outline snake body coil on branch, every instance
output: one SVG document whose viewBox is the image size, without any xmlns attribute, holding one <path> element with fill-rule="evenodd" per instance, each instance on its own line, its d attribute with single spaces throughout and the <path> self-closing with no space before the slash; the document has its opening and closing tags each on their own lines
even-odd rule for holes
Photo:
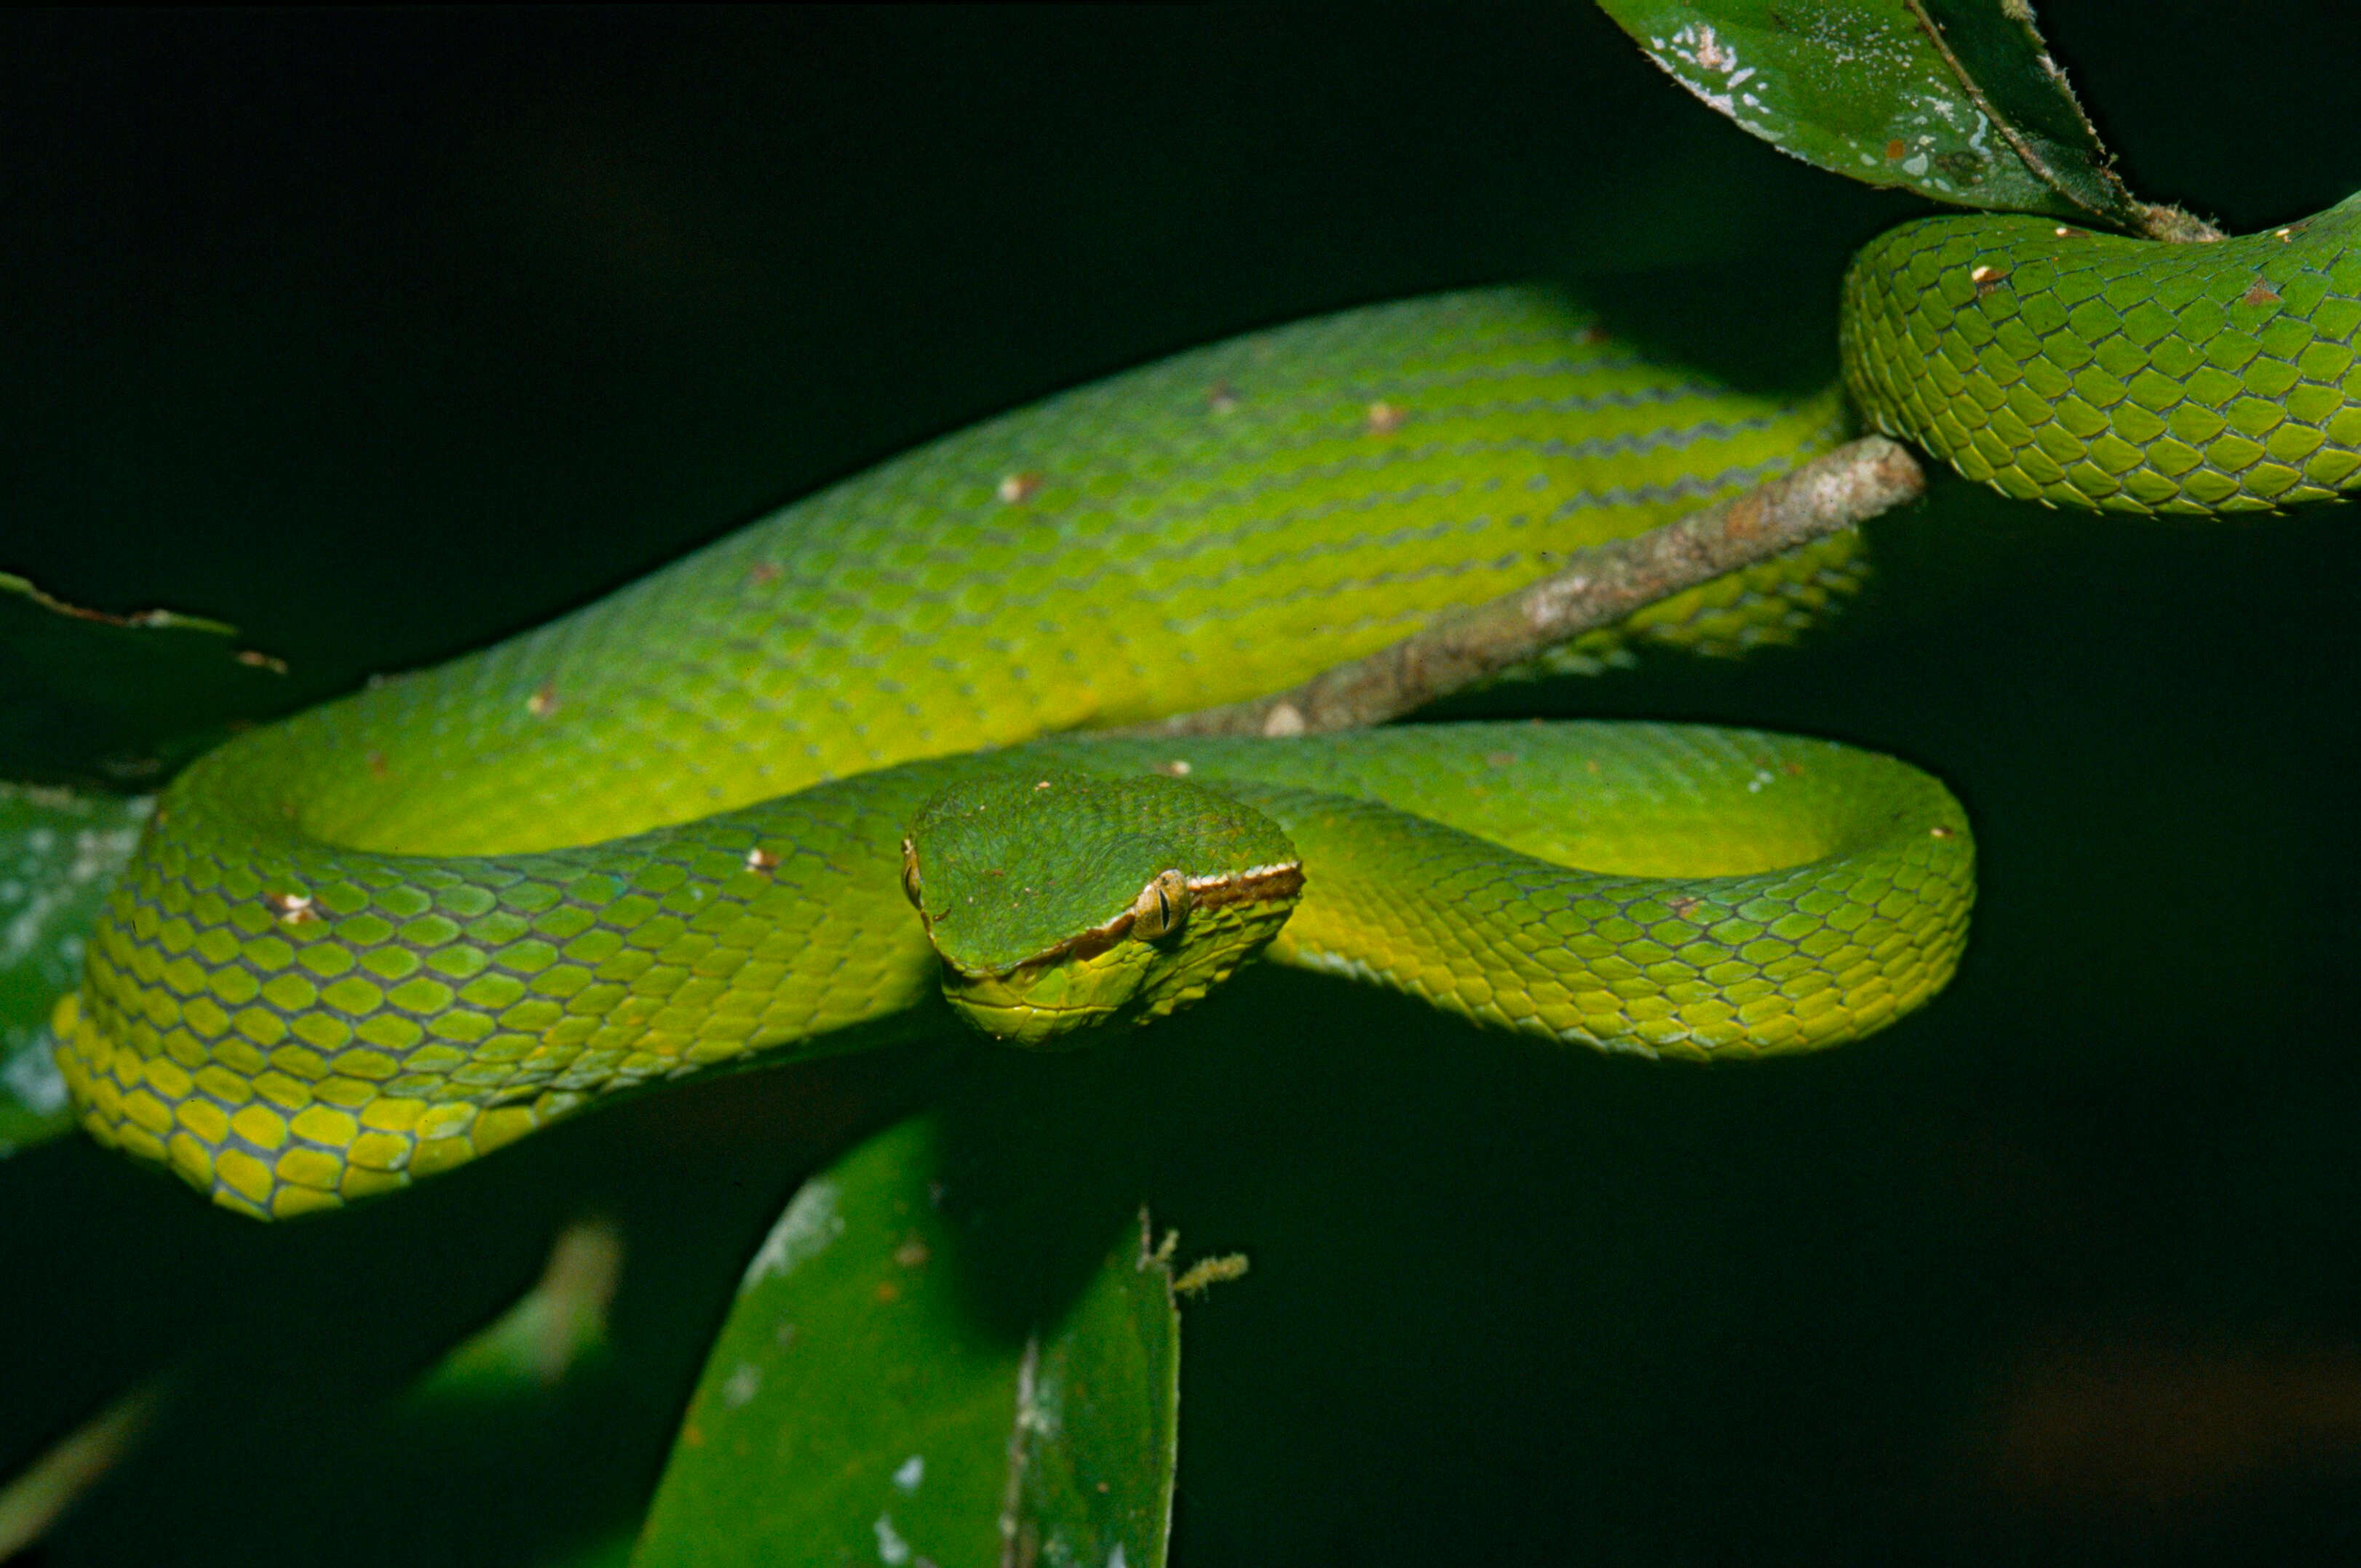
<svg viewBox="0 0 2361 1568">
<path fill-rule="evenodd" d="M 945 1023 L 939 976 L 972 1021 L 1041 1044 L 1078 1021 L 1157 1014 L 1199 994 L 1247 953 L 1393 986 L 1479 1022 L 1610 1049 L 1702 1059 L 1817 1047 L 1876 1029 L 1940 989 L 1963 946 L 1973 850 L 1958 804 L 1927 775 L 1868 752 L 1754 732 L 1640 725 L 1426 726 L 1283 741 L 1059 740 L 1276 691 L 1543 576 L 1571 552 L 1661 523 L 1826 452 L 1843 433 L 1838 400 L 1754 398 L 1644 359 L 1549 295 L 1497 290 L 1360 310 L 1198 350 L 957 433 L 811 498 L 550 626 L 238 738 L 176 780 L 92 944 L 83 991 L 59 1010 L 60 1060 L 89 1129 L 245 1212 L 283 1216 L 392 1189 L 511 1140 L 603 1093 L 767 1052 L 788 1059 Z M 2350 203 L 2302 225 L 2203 247 L 2103 238 L 2030 218 L 1970 218 L 1907 225 L 1868 247 L 1845 285 L 1845 376 L 1867 417 L 2013 496 L 2118 510 L 2222 510 L 2280 505 L 2349 489 L 2361 465 L 2360 302 Z M 1850 533 L 1658 603 L 1586 651 L 1641 640 L 1725 652 L 1784 636 L 1853 578 Z M 1060 818 L 1058 801 L 1110 799 L 1151 776 L 1154 820 Z"/>
</svg>

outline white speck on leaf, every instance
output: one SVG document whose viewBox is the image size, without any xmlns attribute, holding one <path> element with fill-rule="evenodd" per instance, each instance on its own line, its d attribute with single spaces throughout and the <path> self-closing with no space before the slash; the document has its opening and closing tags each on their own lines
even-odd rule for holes
<svg viewBox="0 0 2361 1568">
<path fill-rule="evenodd" d="M 64 1107 L 70 1091 L 54 1060 L 47 1029 L 37 1030 L 28 1043 L 0 1063 L 0 1088 L 4 1088 L 35 1114 L 44 1116 L 52 1114 Z"/>
<path fill-rule="evenodd" d="M 892 1474 L 893 1484 L 904 1493 L 915 1493 L 923 1482 L 925 1470 L 925 1462 L 922 1455 L 913 1454 Z"/>
<path fill-rule="evenodd" d="M 873 1525 L 880 1560 L 891 1568 L 908 1563 L 912 1556 L 911 1547 L 895 1529 L 889 1514 L 881 1514 Z"/>
<path fill-rule="evenodd" d="M 723 1386 L 722 1392 L 725 1403 L 734 1409 L 749 1403 L 759 1392 L 763 1378 L 762 1367 L 751 1363 L 740 1363 L 730 1374 Z"/>
<path fill-rule="evenodd" d="M 845 1222 L 838 1211 L 838 1192 L 834 1183 L 816 1179 L 796 1193 L 749 1265 L 740 1287 L 741 1294 L 769 1277 L 787 1276 L 802 1264 L 824 1252 L 845 1229 Z"/>
</svg>

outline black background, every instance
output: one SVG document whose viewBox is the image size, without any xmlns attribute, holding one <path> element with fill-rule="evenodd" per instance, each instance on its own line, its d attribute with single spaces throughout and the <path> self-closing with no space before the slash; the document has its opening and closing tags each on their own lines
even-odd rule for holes
<svg viewBox="0 0 2361 1568">
<path fill-rule="evenodd" d="M 1189 1310 L 1178 1552 L 1184 1563 L 2361 1562 L 2360 773 L 2353 767 L 2361 554 L 2347 506 L 2246 524 L 2094 521 L 1999 503 L 1941 477 L 1927 504 L 1873 525 L 1874 588 L 1800 651 L 1508 692 L 1489 709 L 1709 718 L 1830 735 L 1904 755 L 1948 779 L 1977 822 L 1984 888 L 1968 966 L 1937 1006 L 1868 1045 L 1763 1069 L 1704 1072 L 1556 1057 L 1330 982 L 1257 972 L 1185 1023 L 1026 1080 L 1038 1118 L 1124 1206 L 1143 1191 L 1196 1251 L 1249 1251 L 1255 1273 Z M 1574 277 L 1631 332 L 1745 379 L 1809 383 L 1833 374 L 1834 285 L 1848 250 L 1915 207 L 1788 161 L 1689 100 L 1586 6 L 1469 10 L 16 14 L 0 21 L 0 565 L 84 603 L 216 614 L 291 663 L 291 698 L 473 646 L 578 602 L 785 499 L 1008 404 L 1213 336 L 1362 302 L 1510 277 Z M 75 1140 L 0 1166 L 0 1474 L 158 1367 L 195 1367 L 175 1416 L 44 1548 L 49 1562 L 533 1562 L 629 1525 L 742 1260 L 796 1182 L 909 1079 L 901 1058 L 719 1081 L 592 1116 L 409 1195 L 322 1224 L 256 1228 Z M 2056 0 L 2041 18 L 2137 190 L 2252 229 L 2361 187 L 2350 6 Z M 609 1370 L 533 1410 L 458 1432 L 372 1415 L 376 1401 L 532 1278 L 555 1224 L 593 1209 L 617 1218 L 630 1250 Z"/>
</svg>

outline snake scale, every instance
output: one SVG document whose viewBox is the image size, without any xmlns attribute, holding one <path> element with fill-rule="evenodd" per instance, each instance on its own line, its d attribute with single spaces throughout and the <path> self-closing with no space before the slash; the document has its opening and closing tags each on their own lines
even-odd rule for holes
<svg viewBox="0 0 2361 1568">
<path fill-rule="evenodd" d="M 1736 730 L 1630 724 L 1427 725 L 1295 740 L 1091 740 L 1076 735 L 1277 690 L 1543 576 L 1580 546 L 1644 530 L 1827 451 L 1846 431 L 1840 396 L 1757 397 L 1647 359 L 1547 292 L 1495 289 L 1362 309 L 1192 351 L 956 433 L 795 504 L 598 602 L 511 641 L 247 733 L 201 760 L 171 784 L 91 945 L 83 989 L 58 1009 L 59 1059 L 89 1130 L 246 1213 L 282 1217 L 391 1190 L 496 1147 L 608 1092 L 767 1053 L 786 1060 L 949 1023 L 944 998 L 988 1031 L 1062 1045 L 1065 1019 L 1154 1015 L 1197 996 L 1248 955 L 1392 986 L 1480 1023 L 1611 1050 L 1704 1060 L 1814 1048 L 1875 1030 L 1938 992 L 1957 965 L 1972 894 L 1972 839 L 1943 786 L 1899 762 L 1821 742 Z M 1930 219 L 1874 241 L 1845 284 L 1845 379 L 1864 417 L 2011 495 L 2084 507 L 2177 510 L 2265 508 L 2343 491 L 2361 464 L 2360 280 L 2350 203 L 2304 225 L 2214 247 L 2161 247 L 2023 218 Z M 1856 541 L 1847 534 L 1655 605 L 1578 655 L 1654 642 L 1724 652 L 1787 636 L 1854 578 Z"/>
</svg>

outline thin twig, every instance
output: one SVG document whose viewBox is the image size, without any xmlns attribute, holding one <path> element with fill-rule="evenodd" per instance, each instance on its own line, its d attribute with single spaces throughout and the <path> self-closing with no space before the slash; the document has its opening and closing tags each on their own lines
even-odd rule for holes
<svg viewBox="0 0 2361 1568">
<path fill-rule="evenodd" d="M 1289 691 L 1247 702 L 1217 706 L 1119 732 L 1133 735 L 1299 735 L 1383 723 L 1525 661 L 1582 632 L 1616 624 L 1651 603 L 1850 527 L 1920 495 L 1924 476 L 1912 454 L 1896 443 L 1874 435 L 1850 444 L 1785 476 L 1640 535 L 1578 552 L 1564 571 L 1508 596 L 1453 614 L 1410 639 L 1328 671 Z"/>
</svg>

